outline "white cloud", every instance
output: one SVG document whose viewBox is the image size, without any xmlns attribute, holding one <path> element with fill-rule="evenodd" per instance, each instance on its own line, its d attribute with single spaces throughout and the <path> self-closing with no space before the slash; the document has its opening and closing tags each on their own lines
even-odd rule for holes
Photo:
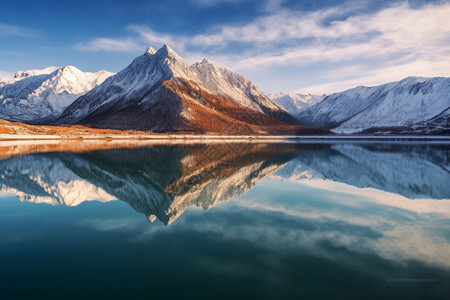
<svg viewBox="0 0 450 300">
<path fill-rule="evenodd" d="M 169 45 L 178 51 L 184 51 L 185 47 L 189 40 L 189 38 L 185 36 L 176 36 L 168 34 L 164 34 L 156 32 L 146 26 L 131 25 L 127 27 L 127 29 L 139 35 L 139 39 L 141 43 L 147 46 L 148 45 L 161 46 L 165 44 Z"/>
<path fill-rule="evenodd" d="M 295 66 L 301 68 L 311 66 L 317 63 L 331 63 L 331 68 L 335 68 L 332 63 L 355 65 L 367 60 L 375 61 L 376 69 L 368 70 L 362 75 L 372 78 L 360 83 L 368 84 L 385 82 L 399 76 L 405 77 L 409 75 L 450 76 L 450 53 L 450 3 L 430 4 L 414 8 L 407 3 L 392 6 L 373 13 L 356 14 L 351 4 L 309 12 L 292 11 L 280 8 L 281 1 L 267 1 L 266 5 L 273 8 L 273 13 L 259 17 L 243 26 L 233 26 L 229 25 L 214 27 L 204 33 L 191 36 L 160 33 L 144 26 L 131 25 L 126 28 L 133 33 L 130 37 L 114 39 L 97 39 L 86 44 L 76 45 L 79 50 L 136 52 L 136 48 L 142 51 L 150 44 L 155 45 L 168 44 L 186 58 L 208 57 L 236 71 L 249 73 L 261 70 L 269 70 L 274 67 Z M 330 86 L 346 88 L 355 82 L 342 79 L 328 85 L 326 91 L 330 91 Z M 221 0 L 200 0 L 205 3 L 217 3 Z M 237 52 L 236 43 L 244 50 Z M 356 81 L 362 74 L 355 74 Z M 314 89 L 321 87 L 317 84 Z"/>
<path fill-rule="evenodd" d="M 295 64 L 302 65 L 325 61 L 340 61 L 371 58 L 388 58 L 393 55 L 424 56 L 450 55 L 450 4 L 440 5 L 430 5 L 420 9 L 413 9 L 406 4 L 386 9 L 374 14 L 361 15 L 340 21 L 333 21 L 327 26 L 321 25 L 323 20 L 337 13 L 333 9 L 324 11 L 314 12 L 301 17 L 291 12 L 282 12 L 243 27 L 224 27 L 220 33 L 215 35 L 194 37 L 193 42 L 208 44 L 234 42 L 252 43 L 256 44 L 272 42 L 283 45 L 283 43 L 289 45 L 257 55 L 248 54 L 245 58 L 237 62 L 239 68 L 245 69 L 254 66 Z M 306 44 L 300 40 L 310 38 L 314 40 Z M 289 43 L 299 39 L 299 43 Z"/>
<path fill-rule="evenodd" d="M 219 26 L 211 29 L 213 33 L 207 33 L 190 36 L 176 35 L 159 33 L 145 26 L 134 25 L 130 25 L 126 28 L 134 35 L 130 37 L 112 39 L 106 38 L 97 39 L 85 44 L 78 44 L 77 48 L 81 50 L 95 51 L 133 51 L 128 47 L 119 47 L 117 50 L 113 47 L 107 47 L 100 46 L 104 43 L 113 43 L 128 45 L 132 43 L 137 44 L 152 43 L 170 43 L 172 48 L 197 47 L 203 48 L 208 47 L 222 47 L 233 42 L 252 44 L 256 48 L 258 43 L 275 42 L 279 42 L 310 37 L 313 32 L 310 27 L 310 23 L 319 22 L 323 19 L 333 15 L 340 16 L 346 9 L 337 9 L 333 8 L 304 15 L 300 15 L 286 10 L 280 10 L 273 14 L 259 18 L 252 22 L 244 26 Z M 268 1 L 267 5 L 275 7 L 281 3 L 280 1 Z"/>
<path fill-rule="evenodd" d="M 393 64 L 389 66 L 382 66 L 372 69 L 366 69 L 364 70 L 362 66 L 355 66 L 354 68 L 358 70 L 358 72 L 352 72 L 353 76 L 353 79 L 339 80 L 339 74 L 329 82 L 306 87 L 292 91 L 295 93 L 311 93 L 315 94 L 340 92 L 341 91 L 361 85 L 370 86 L 375 86 L 390 82 L 397 81 L 409 76 L 432 77 L 450 77 L 450 57 L 446 57 L 439 60 L 416 60 L 402 64 L 397 65 Z M 334 70 L 330 73 L 340 73 L 349 74 L 344 71 L 348 68 L 344 68 L 341 70 Z M 325 75 L 324 78 L 328 77 L 331 75 Z M 347 69 L 350 70 L 351 66 Z"/>
<path fill-rule="evenodd" d="M 74 46 L 76 49 L 84 51 L 90 51 L 95 52 L 100 51 L 123 52 L 135 52 L 141 48 L 141 45 L 137 41 L 132 38 L 120 39 L 99 38 L 85 44 L 81 43 Z"/>
</svg>

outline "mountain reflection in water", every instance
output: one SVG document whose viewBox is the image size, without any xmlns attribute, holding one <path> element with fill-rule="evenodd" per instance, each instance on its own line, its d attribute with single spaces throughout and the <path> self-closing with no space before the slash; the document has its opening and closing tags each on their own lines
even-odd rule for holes
<svg viewBox="0 0 450 300">
<path fill-rule="evenodd" d="M 0 182 L 2 191 L 18 195 L 21 201 L 75 206 L 85 201 L 95 200 L 105 202 L 119 199 L 128 203 L 137 211 L 147 216 L 152 223 L 156 218 L 169 225 L 180 216 L 190 204 L 208 209 L 220 202 L 227 201 L 245 193 L 267 176 L 291 181 L 319 179 L 343 183 L 360 188 L 372 188 L 404 196 L 408 198 L 450 199 L 449 149 L 445 144 L 353 143 L 292 144 L 288 143 L 270 144 L 246 143 L 213 143 L 192 145 L 160 145 L 138 148 L 123 148 L 82 152 L 62 152 L 32 153 L 20 156 L 4 157 L 0 162 Z M 39 151 L 35 146 L 30 152 Z"/>
<path fill-rule="evenodd" d="M 450 230 L 449 143 L 352 142 L 280 143 L 276 144 L 215 142 L 200 144 L 182 144 L 108 141 L 99 145 L 94 142 L 40 144 L 31 146 L 6 144 L 0 145 L 0 288 L 0 298 L 83 298 L 125 298 L 202 299 L 447 299 L 450 292 Z"/>
</svg>

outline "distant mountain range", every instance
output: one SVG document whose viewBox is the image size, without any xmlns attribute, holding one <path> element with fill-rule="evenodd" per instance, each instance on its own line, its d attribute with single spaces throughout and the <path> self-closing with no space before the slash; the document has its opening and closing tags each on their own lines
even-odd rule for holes
<svg viewBox="0 0 450 300">
<path fill-rule="evenodd" d="M 323 94 L 324 95 L 303 94 L 299 93 L 283 93 L 282 92 L 275 94 L 269 94 L 268 97 L 273 101 L 297 118 L 300 114 L 302 112 L 306 110 L 315 104 L 323 100 L 327 95 Z"/>
<path fill-rule="evenodd" d="M 335 133 L 387 133 L 450 134 L 450 78 L 435 77 L 437 78 L 409 77 L 398 82 L 394 82 L 373 87 L 360 86 L 346 91 L 329 95 L 325 97 L 312 95 L 290 95 L 280 94 L 270 95 L 272 99 L 296 117 L 302 125 L 324 127 L 332 129 Z M 322 100 L 316 101 L 322 97 Z"/>
<path fill-rule="evenodd" d="M 182 132 L 234 134 L 328 134 L 330 129 L 337 133 L 350 133 L 449 134 L 450 78 L 431 78 L 409 77 L 403 80 L 374 87 L 359 87 L 331 95 L 291 94 L 278 93 L 266 96 L 247 78 L 230 70 L 216 65 L 207 59 L 189 66 L 167 45 L 156 51 L 150 47 L 144 54 L 136 58 L 124 69 L 116 74 L 100 71 L 95 73 L 83 72 L 72 66 L 60 68 L 50 67 L 43 70 L 18 71 L 14 78 L 0 80 L 0 119 L 39 125 L 84 125 L 96 128 L 146 130 L 157 132 Z"/>
</svg>

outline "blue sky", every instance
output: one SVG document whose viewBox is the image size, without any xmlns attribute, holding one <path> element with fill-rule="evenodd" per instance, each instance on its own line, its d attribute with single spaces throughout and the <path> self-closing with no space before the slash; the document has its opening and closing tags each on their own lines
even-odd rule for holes
<svg viewBox="0 0 450 300">
<path fill-rule="evenodd" d="M 157 48 L 166 43 L 192 64 L 206 56 L 215 62 L 245 75 L 266 93 L 298 91 L 316 93 L 326 93 L 343 90 L 359 85 L 374 85 L 401 79 L 407 76 L 450 76 L 450 1 L 397 1 L 363 0 L 351 1 L 309 0 L 217 0 L 113 1 L 109 0 L 71 1 L 30 1 L 2 0 L 0 7 L 0 77 L 11 77 L 17 70 L 40 69 L 53 65 L 58 66 L 73 65 L 84 71 L 96 71 L 100 69 L 116 72 L 122 69 L 135 57 L 143 53 L 149 45 Z"/>
</svg>

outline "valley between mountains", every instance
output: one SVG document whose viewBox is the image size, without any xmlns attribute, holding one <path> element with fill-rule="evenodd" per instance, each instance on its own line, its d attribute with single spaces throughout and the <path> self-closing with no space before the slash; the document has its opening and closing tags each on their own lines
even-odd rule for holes
<svg viewBox="0 0 450 300">
<path fill-rule="evenodd" d="M 359 87 L 346 91 L 329 95 L 276 94 L 267 96 L 245 77 L 226 68 L 218 66 L 206 58 L 190 66 L 169 46 L 165 45 L 157 51 L 151 47 L 122 70 L 115 74 L 103 70 L 93 73 L 82 71 L 71 65 L 61 68 L 51 67 L 41 70 L 18 71 L 14 78 L 0 80 L 0 138 L 53 136 L 71 138 L 91 136 L 120 136 L 124 137 L 165 134 L 228 136 L 249 135 L 253 136 L 354 134 L 410 134 L 449 135 L 450 78 L 429 78 L 409 77 L 403 80 L 374 87 Z"/>
</svg>

